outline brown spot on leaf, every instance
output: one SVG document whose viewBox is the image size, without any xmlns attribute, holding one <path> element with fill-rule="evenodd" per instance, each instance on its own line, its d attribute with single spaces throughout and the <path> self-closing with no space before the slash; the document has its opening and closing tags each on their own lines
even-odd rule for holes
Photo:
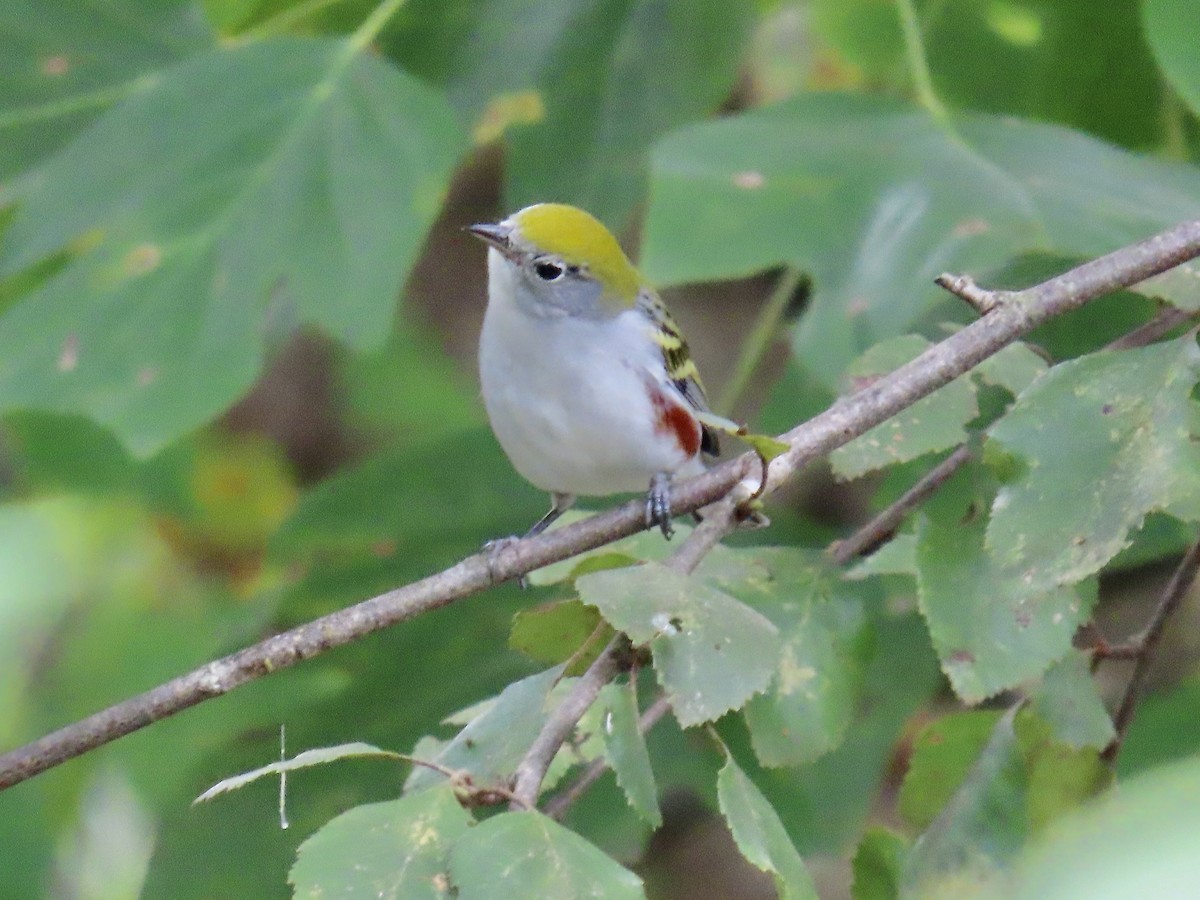
<svg viewBox="0 0 1200 900">
<path fill-rule="evenodd" d="M 41 72 L 45 75 L 55 77 L 60 77 L 66 74 L 69 70 L 69 61 L 67 55 L 58 54 L 44 57 L 41 62 Z"/>
<path fill-rule="evenodd" d="M 990 226 L 987 221 L 979 217 L 971 217 L 960 222 L 953 228 L 953 236 L 961 238 L 975 236 L 986 233 L 990 230 Z"/>
<path fill-rule="evenodd" d="M 973 654 L 969 651 L 961 649 L 952 652 L 949 658 L 950 662 L 957 665 L 966 665 L 973 664 L 976 660 Z"/>
<path fill-rule="evenodd" d="M 1113 406 L 1110 404 L 1104 404 L 1101 409 L 1102 415 L 1110 415 L 1113 411 Z"/>
<path fill-rule="evenodd" d="M 146 387 L 153 383 L 159 377 L 159 371 L 157 367 L 153 366 L 144 366 L 137 372 L 136 380 L 139 387 Z"/>
</svg>

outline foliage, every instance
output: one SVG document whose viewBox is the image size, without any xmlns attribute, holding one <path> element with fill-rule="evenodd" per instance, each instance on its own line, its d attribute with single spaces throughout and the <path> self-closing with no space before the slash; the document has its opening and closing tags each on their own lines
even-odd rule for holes
<svg viewBox="0 0 1200 900">
<path fill-rule="evenodd" d="M 544 501 L 513 473 L 485 428 L 461 348 L 473 346 L 483 255 L 451 235 L 491 202 L 480 188 L 502 148 L 504 208 L 551 198 L 587 206 L 624 235 L 640 222 L 642 271 L 659 286 L 739 279 L 786 267 L 812 277 L 804 308 L 760 320 L 732 289 L 695 349 L 727 343 L 755 370 L 766 422 L 779 431 L 909 361 L 974 315 L 931 283 L 942 270 L 971 272 L 982 285 L 1017 289 L 1197 214 L 1200 201 L 1200 59 L 1192 0 L 822 1 L 744 3 L 709 0 L 123 0 L 8 0 L 0 13 L 0 744 L 13 747 L 271 633 L 416 579 L 536 519 Z M 506 586 L 259 681 L 0 794 L 1 896 L 294 896 L 643 897 L 651 831 L 680 826 L 668 797 L 698 796 L 719 814 L 738 852 L 785 897 L 817 896 L 806 856 L 852 858 L 854 897 L 1126 896 L 1193 882 L 1199 692 L 1191 660 L 1163 677 L 1110 770 L 1101 754 L 1118 735 L 1078 630 L 1116 605 L 1111 589 L 1180 554 L 1200 522 L 1196 337 L 1184 327 L 1140 349 L 1103 349 L 1165 308 L 1200 311 L 1200 264 L 1193 262 L 1051 324 L 832 454 L 829 495 L 880 511 L 961 443 L 977 451 L 872 557 L 840 567 L 823 550 L 834 532 L 816 508 L 768 509 L 776 525 L 718 546 L 688 575 L 675 570 L 659 534 L 646 533 L 530 574 L 531 592 Z M 576 725 L 542 783 L 541 811 L 510 808 L 510 775 L 615 630 L 632 640 L 629 663 Z M 544 804 L 597 764 L 613 770 L 555 821 Z M 638 719 L 660 695 L 671 703 L 665 722 L 643 729 Z M 308 377 L 294 395 L 278 389 L 296 359 Z M 279 778 L 287 772 L 287 831 L 278 826 Z M 321 415 L 333 421 L 334 450 L 317 440 Z M 213 783 L 221 796 L 194 809 L 189 802 Z M 280 760 L 279 725 L 300 753 Z M 778 343 L 787 366 L 758 365 Z M 274 424 L 292 407 L 296 430 Z"/>
</svg>

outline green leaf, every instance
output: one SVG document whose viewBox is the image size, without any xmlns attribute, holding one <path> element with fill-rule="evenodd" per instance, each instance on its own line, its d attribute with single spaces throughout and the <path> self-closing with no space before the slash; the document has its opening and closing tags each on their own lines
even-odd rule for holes
<svg viewBox="0 0 1200 900">
<path fill-rule="evenodd" d="M 792 843 L 778 815 L 767 800 L 726 751 L 726 762 L 717 775 L 718 804 L 739 849 L 748 861 L 756 867 L 773 875 L 781 900 L 799 900 L 817 897 L 816 889 L 802 859 Z"/>
<path fill-rule="evenodd" d="M 895 575 L 917 575 L 916 557 L 917 539 L 916 534 L 898 534 L 869 556 L 857 563 L 846 572 L 847 579 L 860 579 L 874 576 Z"/>
<path fill-rule="evenodd" d="M 990 431 L 991 438 L 1022 462 L 1022 469 L 996 495 L 986 545 L 999 564 L 1021 568 L 1024 581 L 1034 589 L 1048 589 L 1093 575 L 1129 543 L 1128 535 L 1150 511 L 1163 510 L 1185 519 L 1200 519 L 1200 452 L 1194 442 L 1198 411 L 1189 396 L 1200 375 L 1200 351 L 1193 335 L 1162 344 L 1120 352 L 1102 352 L 1060 364 L 1037 381 Z"/>
<path fill-rule="evenodd" d="M 1045 590 L 1029 585 L 1020 566 L 1003 566 L 984 550 L 986 520 L 978 513 L 968 521 L 937 520 L 925 515 L 919 524 L 917 554 L 919 601 L 941 664 L 957 695 L 971 704 L 1041 675 L 1047 667 L 1069 651 L 1074 630 L 1087 619 L 1095 600 L 1095 584 L 1072 585 Z M 1037 516 L 1050 515 L 1049 511 L 1039 509 Z"/>
<path fill-rule="evenodd" d="M 911 107 L 871 95 L 803 94 L 790 101 L 709 123 L 680 129 L 658 143 L 652 155 L 651 203 L 645 228 L 644 270 L 652 281 L 676 283 L 735 277 L 786 264 L 812 272 L 816 290 L 798 330 L 793 350 L 807 370 L 833 388 L 849 362 L 870 345 L 910 330 L 946 298 L 930 282 L 943 270 L 976 270 L 1021 252 L 1036 250 L 1093 257 L 1194 216 L 1200 201 L 1200 172 L 1193 166 L 1139 157 L 1058 127 L 983 115 L 956 116 L 948 127 Z"/>
<path fill-rule="evenodd" d="M 858 847 L 852 862 L 853 877 L 852 892 L 853 900 L 900 900 L 900 884 L 905 858 L 909 850 L 909 843 L 903 836 L 878 826 L 868 829 Z"/>
<path fill-rule="evenodd" d="M 669 557 L 674 550 L 674 545 L 664 540 L 657 531 L 642 531 L 629 537 L 577 555 L 534 571 L 527 577 L 531 584 L 542 586 L 570 580 L 587 573 L 631 566 L 643 561 L 662 561 Z M 588 517 L 591 513 L 572 509 L 559 518 L 551 528 L 559 528 Z M 676 540 L 686 540 L 692 526 L 685 522 L 678 522 L 675 526 Z"/>
<path fill-rule="evenodd" d="M 972 895 L 980 889 L 994 883 L 1021 848 L 1028 834 L 1025 806 L 1027 777 L 1014 726 L 1016 707 L 996 721 L 986 744 L 971 765 L 960 785 L 933 822 L 914 845 L 906 861 L 902 882 L 903 895 L 925 898 L 954 898 Z"/>
<path fill-rule="evenodd" d="M 448 875 L 449 851 L 467 831 L 472 819 L 457 801 L 448 786 L 393 800 L 354 807 L 326 824 L 298 848 L 296 861 L 288 876 L 296 898 L 344 897 L 377 898 L 384 900 L 416 900 L 420 898 L 446 898 L 454 896 Z"/>
<path fill-rule="evenodd" d="M 1200 761 L 1191 757 L 1123 781 L 1119 790 L 1111 791 L 1057 826 L 1024 854 L 1002 896 L 1016 900 L 1114 900 L 1131 897 L 1173 897 L 1188 895 L 1200 874 L 1195 851 L 1195 835 L 1200 832 L 1200 809 L 1194 800 L 1200 793 Z"/>
<path fill-rule="evenodd" d="M 1173 688 L 1148 695 L 1141 701 L 1117 759 L 1116 773 L 1121 780 L 1182 758 L 1200 754 L 1200 678 L 1191 675 Z"/>
<path fill-rule="evenodd" d="M 649 644 L 654 654 L 655 670 L 680 724 L 686 727 L 713 720 L 766 689 L 777 667 L 781 643 L 778 629 L 767 618 L 696 576 L 683 576 L 657 564 L 649 563 L 637 567 L 587 574 L 575 582 L 582 601 L 595 606 L 615 628 L 628 634 L 636 644 Z"/>
<path fill-rule="evenodd" d="M 403 760 L 406 756 L 363 742 L 352 742 L 344 744 L 304 751 L 289 759 L 276 762 L 222 780 L 201 793 L 193 802 L 198 803 L 210 800 L 217 796 L 243 787 L 261 778 L 350 758 L 370 757 Z"/>
<path fill-rule="evenodd" d="M 1200 115 L 1200 54 L 1197 54 L 1192 32 L 1195 22 L 1195 7 L 1187 0 L 1143 0 L 1141 7 L 1145 37 L 1163 74 L 1176 92 L 1190 107 L 1194 115 Z"/>
<path fill-rule="evenodd" d="M 758 610 L 777 627 L 783 642 L 777 672 L 768 692 L 751 698 L 744 710 L 754 752 L 764 766 L 793 766 L 806 763 L 837 747 L 851 724 L 859 699 L 868 653 L 864 653 L 865 618 L 862 601 L 842 588 L 823 555 L 794 548 L 749 548 L 717 553 L 700 571 L 722 589 Z M 734 569 L 723 576 L 721 569 L 733 563 Z"/>
<path fill-rule="evenodd" d="M 658 802 L 658 795 L 650 760 L 644 738 L 639 728 L 636 691 L 633 681 L 621 685 L 608 685 L 602 698 L 607 706 L 602 728 L 606 757 L 631 808 L 655 829 L 662 825 L 662 817 Z"/>
<path fill-rule="evenodd" d="M 1108 745 L 1115 735 L 1112 721 L 1098 692 L 1097 686 L 1091 674 L 1091 656 L 1083 651 L 1074 650 L 1050 668 L 1033 696 L 1032 707 L 1035 713 L 1050 726 L 1056 739 L 1076 748 L 1090 747 L 1101 749 Z"/>
<path fill-rule="evenodd" d="M 829 454 L 835 474 L 847 480 L 886 466 L 911 460 L 924 455 L 956 446 L 967 439 L 964 425 L 978 414 L 973 383 L 969 379 L 959 378 Z M 853 362 L 846 371 L 851 393 L 906 364 L 933 344 L 917 335 L 904 335 L 884 341 L 874 346 Z"/>
<path fill-rule="evenodd" d="M 931 825 L 958 789 L 996 727 L 1001 715 L 991 711 L 967 711 L 944 716 L 926 725 L 915 737 L 908 769 L 899 793 L 899 810 L 906 820 L 918 829 L 925 830 Z"/>
<path fill-rule="evenodd" d="M 610 627 L 591 639 L 597 628 L 603 621 L 597 610 L 573 599 L 553 602 L 520 610 L 515 617 L 509 639 L 509 646 L 539 662 L 550 664 L 567 662 L 591 640 L 591 651 L 581 654 L 567 671 L 566 675 L 580 675 L 603 650 L 613 635 Z"/>
<path fill-rule="evenodd" d="M 973 370 L 973 374 L 985 383 L 1002 387 L 1015 397 L 1021 393 L 1043 373 L 1048 370 L 1049 366 L 1045 359 L 1024 343 L 1016 342 L 1007 346 L 987 359 Z"/>
<path fill-rule="evenodd" d="M 472 828 L 458 840 L 451 853 L 450 866 L 452 881 L 457 886 L 459 900 L 527 900 L 532 897 L 617 900 L 644 897 L 641 880 L 583 838 L 537 812 L 506 812 L 495 816 Z"/>
<path fill-rule="evenodd" d="M 651 3 L 629 3 L 624 0 L 602 0 L 576 6 L 539 78 L 546 114 L 539 123 L 514 128 L 508 136 L 506 203 L 512 208 L 553 197 L 587 208 L 616 229 L 644 195 L 646 155 L 652 141 L 675 126 L 707 116 L 725 99 L 733 86 L 750 19 L 748 6 L 716 0 L 661 0 Z"/>
<path fill-rule="evenodd" d="M 389 328 L 394 300 L 432 222 L 463 143 L 448 106 L 432 90 L 347 41 L 280 39 L 204 54 L 163 72 L 151 85 L 112 109 L 42 169 L 17 197 L 20 207 L 0 249 L 0 274 L 12 275 L 69 246 L 74 254 L 64 267 L 0 317 L 0 409 L 27 408 L 84 413 L 113 429 L 135 452 L 148 453 L 215 416 L 248 387 L 262 366 L 266 340 L 281 338 L 303 322 L 318 325 L 358 348 L 378 347 Z"/>
<path fill-rule="evenodd" d="M 492 705 L 463 728 L 431 761 L 446 769 L 469 774 L 474 784 L 481 787 L 500 785 L 508 779 L 533 742 L 545 721 L 550 692 L 562 675 L 560 666 L 520 680 L 506 687 Z M 425 766 L 416 766 L 405 785 L 406 792 L 416 792 L 445 781 L 447 777 Z"/>
<path fill-rule="evenodd" d="M 148 87 L 156 71 L 184 57 L 211 47 L 214 38 L 198 6 L 191 0 L 112 0 L 100 5 L 61 0 L 8 0 L 0 6 L 0 184 L 58 149 L 114 101 Z"/>
</svg>

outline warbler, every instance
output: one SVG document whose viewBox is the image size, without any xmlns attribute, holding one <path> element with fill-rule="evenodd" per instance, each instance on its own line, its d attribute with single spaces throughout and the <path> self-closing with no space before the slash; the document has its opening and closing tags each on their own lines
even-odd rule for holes
<svg viewBox="0 0 1200 900">
<path fill-rule="evenodd" d="M 482 395 L 492 429 L 516 471 L 529 482 L 551 494 L 552 508 L 527 534 L 539 534 L 573 504 L 577 495 L 600 496 L 646 490 L 646 524 L 671 538 L 670 491 L 672 476 L 691 476 L 704 470 L 703 457 L 718 454 L 718 438 L 699 373 L 679 328 L 658 295 L 643 280 L 609 230 L 589 213 L 569 205 L 545 203 L 524 208 L 497 223 L 472 225 L 467 229 L 488 244 L 488 301 L 478 350 Z"/>
</svg>

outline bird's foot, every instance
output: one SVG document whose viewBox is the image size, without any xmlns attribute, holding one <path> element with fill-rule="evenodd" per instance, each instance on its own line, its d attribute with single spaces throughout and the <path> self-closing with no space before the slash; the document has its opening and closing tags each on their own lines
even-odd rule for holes
<svg viewBox="0 0 1200 900">
<path fill-rule="evenodd" d="M 670 476 L 663 473 L 658 473 L 651 480 L 646 500 L 645 519 L 647 527 L 658 526 L 666 539 L 670 540 L 674 533 L 671 518 L 671 510 L 670 491 L 671 485 Z"/>
</svg>

